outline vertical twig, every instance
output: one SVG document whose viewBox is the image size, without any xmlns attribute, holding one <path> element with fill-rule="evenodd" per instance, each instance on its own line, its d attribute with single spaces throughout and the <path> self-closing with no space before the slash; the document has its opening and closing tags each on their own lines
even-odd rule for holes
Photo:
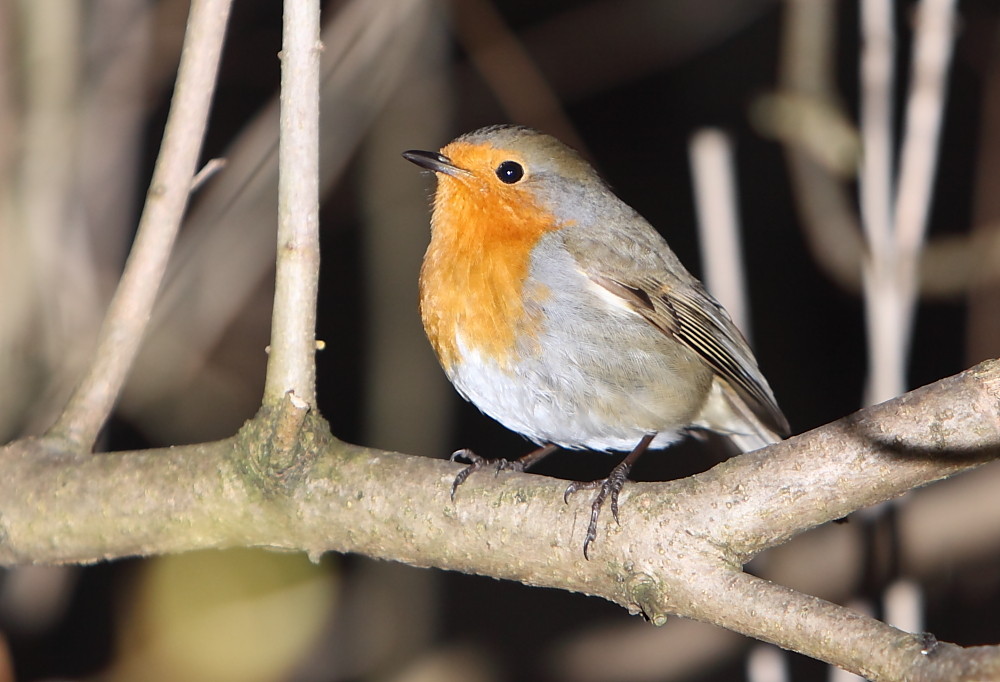
<svg viewBox="0 0 1000 682">
<path fill-rule="evenodd" d="M 860 205 L 864 228 L 870 247 L 882 251 L 891 240 L 893 220 L 892 215 L 893 177 L 892 124 L 893 111 L 892 98 L 894 83 L 894 51 L 895 41 L 892 0 L 865 0 L 861 5 L 861 53 L 860 60 L 862 93 L 860 118 L 861 132 L 864 151 L 859 183 Z"/>
<path fill-rule="evenodd" d="M 119 394 L 142 338 L 188 200 L 210 108 L 231 0 L 194 0 L 191 6 L 184 47 L 163 140 L 134 244 L 99 336 L 96 354 L 82 381 L 73 393 L 67 406 L 47 435 L 67 441 L 71 448 L 80 449 L 92 447 Z"/>
<path fill-rule="evenodd" d="M 274 307 L 272 315 L 271 346 L 264 393 L 264 404 L 277 404 L 286 393 L 291 392 L 310 405 L 315 404 L 315 327 L 319 264 L 318 209 L 319 71 L 321 45 L 319 37 L 320 9 L 318 0 L 286 0 L 284 7 L 280 111 L 278 201 L 278 241 Z"/>
</svg>

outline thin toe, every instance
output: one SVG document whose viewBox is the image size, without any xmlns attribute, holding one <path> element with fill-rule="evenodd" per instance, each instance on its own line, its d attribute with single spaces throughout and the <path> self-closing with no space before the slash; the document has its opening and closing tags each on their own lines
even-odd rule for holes
<svg viewBox="0 0 1000 682">
<path fill-rule="evenodd" d="M 517 468 L 516 463 L 502 458 L 496 459 L 488 459 L 480 456 L 469 449 L 462 449 L 454 452 L 450 457 L 451 461 L 465 460 L 470 463 L 456 475 L 451 488 L 451 497 L 453 501 L 458 487 L 464 483 L 473 472 L 492 467 L 495 468 L 495 475 L 498 475 L 500 471 L 505 469 L 522 470 Z"/>
<path fill-rule="evenodd" d="M 627 469 L 620 471 L 616 467 L 608 478 L 587 482 L 572 482 L 566 489 L 563 501 L 568 502 L 569 496 L 577 491 L 595 489 L 599 492 L 594 496 L 591 506 L 591 514 L 583 547 L 585 558 L 589 559 L 589 547 L 596 538 L 597 528 L 601 510 L 606 500 L 610 497 L 610 505 L 612 514 L 616 522 L 620 525 L 619 512 L 619 495 L 627 478 Z"/>
<path fill-rule="evenodd" d="M 575 481 L 570 483 L 565 490 L 564 495 L 564 502 L 568 504 L 570 495 L 571 495 L 581 490 L 591 490 L 600 487 L 606 479 L 600 479 L 602 480 L 590 481 Z"/>
<path fill-rule="evenodd" d="M 460 460 L 464 460 L 472 464 L 483 461 L 484 459 L 469 448 L 465 448 L 454 451 L 449 458 L 451 462 L 456 462 Z"/>
</svg>

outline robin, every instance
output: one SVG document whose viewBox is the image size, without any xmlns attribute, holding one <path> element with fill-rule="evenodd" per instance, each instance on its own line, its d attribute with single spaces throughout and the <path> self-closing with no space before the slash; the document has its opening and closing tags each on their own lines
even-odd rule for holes
<svg viewBox="0 0 1000 682">
<path fill-rule="evenodd" d="M 726 435 L 744 452 L 779 441 L 790 429 L 747 343 L 724 309 L 683 266 L 661 235 L 634 210 L 617 197 L 587 161 L 555 138 L 525 127 L 500 124 L 462 135 L 437 152 L 406 151 L 403 158 L 435 173 L 438 181 L 431 219 L 431 239 L 422 264 L 419 285 L 420 312 L 425 331 L 448 378 L 463 397 L 503 425 L 541 446 L 516 461 L 485 459 L 466 449 L 451 455 L 470 462 L 453 482 L 452 495 L 472 472 L 491 466 L 522 471 L 559 448 L 628 452 L 605 480 L 570 483 L 564 498 L 581 489 L 596 489 L 583 550 L 587 559 L 604 501 L 610 498 L 613 517 L 618 520 L 618 497 L 632 465 L 648 449 L 661 449 L 697 429 Z"/>
</svg>

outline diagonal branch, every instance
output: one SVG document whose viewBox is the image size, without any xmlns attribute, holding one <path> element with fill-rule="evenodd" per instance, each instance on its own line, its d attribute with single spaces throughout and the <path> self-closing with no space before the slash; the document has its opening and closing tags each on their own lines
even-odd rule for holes
<svg viewBox="0 0 1000 682">
<path fill-rule="evenodd" d="M 187 204 L 210 108 L 231 0 L 194 0 L 191 5 L 186 37 L 162 147 L 155 168 L 133 247 L 101 330 L 94 359 L 63 412 L 47 435 L 59 439 L 72 450 L 84 450 L 92 447 L 117 398 L 137 352 Z"/>
</svg>

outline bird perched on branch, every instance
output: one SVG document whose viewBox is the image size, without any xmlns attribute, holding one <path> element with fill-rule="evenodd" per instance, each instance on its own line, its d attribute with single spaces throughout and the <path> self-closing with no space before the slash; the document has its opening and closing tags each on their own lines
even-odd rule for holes
<svg viewBox="0 0 1000 682">
<path fill-rule="evenodd" d="M 454 480 L 452 495 L 473 471 L 489 466 L 522 470 L 558 448 L 628 452 L 605 480 L 571 483 L 565 496 L 582 489 L 596 489 L 583 552 L 588 557 L 602 506 L 608 498 L 617 521 L 619 493 L 634 462 L 648 449 L 664 448 L 693 430 L 705 429 L 726 435 L 745 452 L 784 438 L 790 429 L 745 340 L 723 308 L 683 266 L 663 238 L 639 214 L 619 199 L 586 161 L 554 137 L 520 126 L 492 126 L 461 136 L 437 152 L 408 150 L 402 156 L 437 175 L 429 244 L 420 274 L 420 311 L 425 331 L 447 376 L 460 394 L 489 416 L 541 446 L 518 460 L 487 460 L 465 449 L 453 454 L 471 462 Z"/>
</svg>

